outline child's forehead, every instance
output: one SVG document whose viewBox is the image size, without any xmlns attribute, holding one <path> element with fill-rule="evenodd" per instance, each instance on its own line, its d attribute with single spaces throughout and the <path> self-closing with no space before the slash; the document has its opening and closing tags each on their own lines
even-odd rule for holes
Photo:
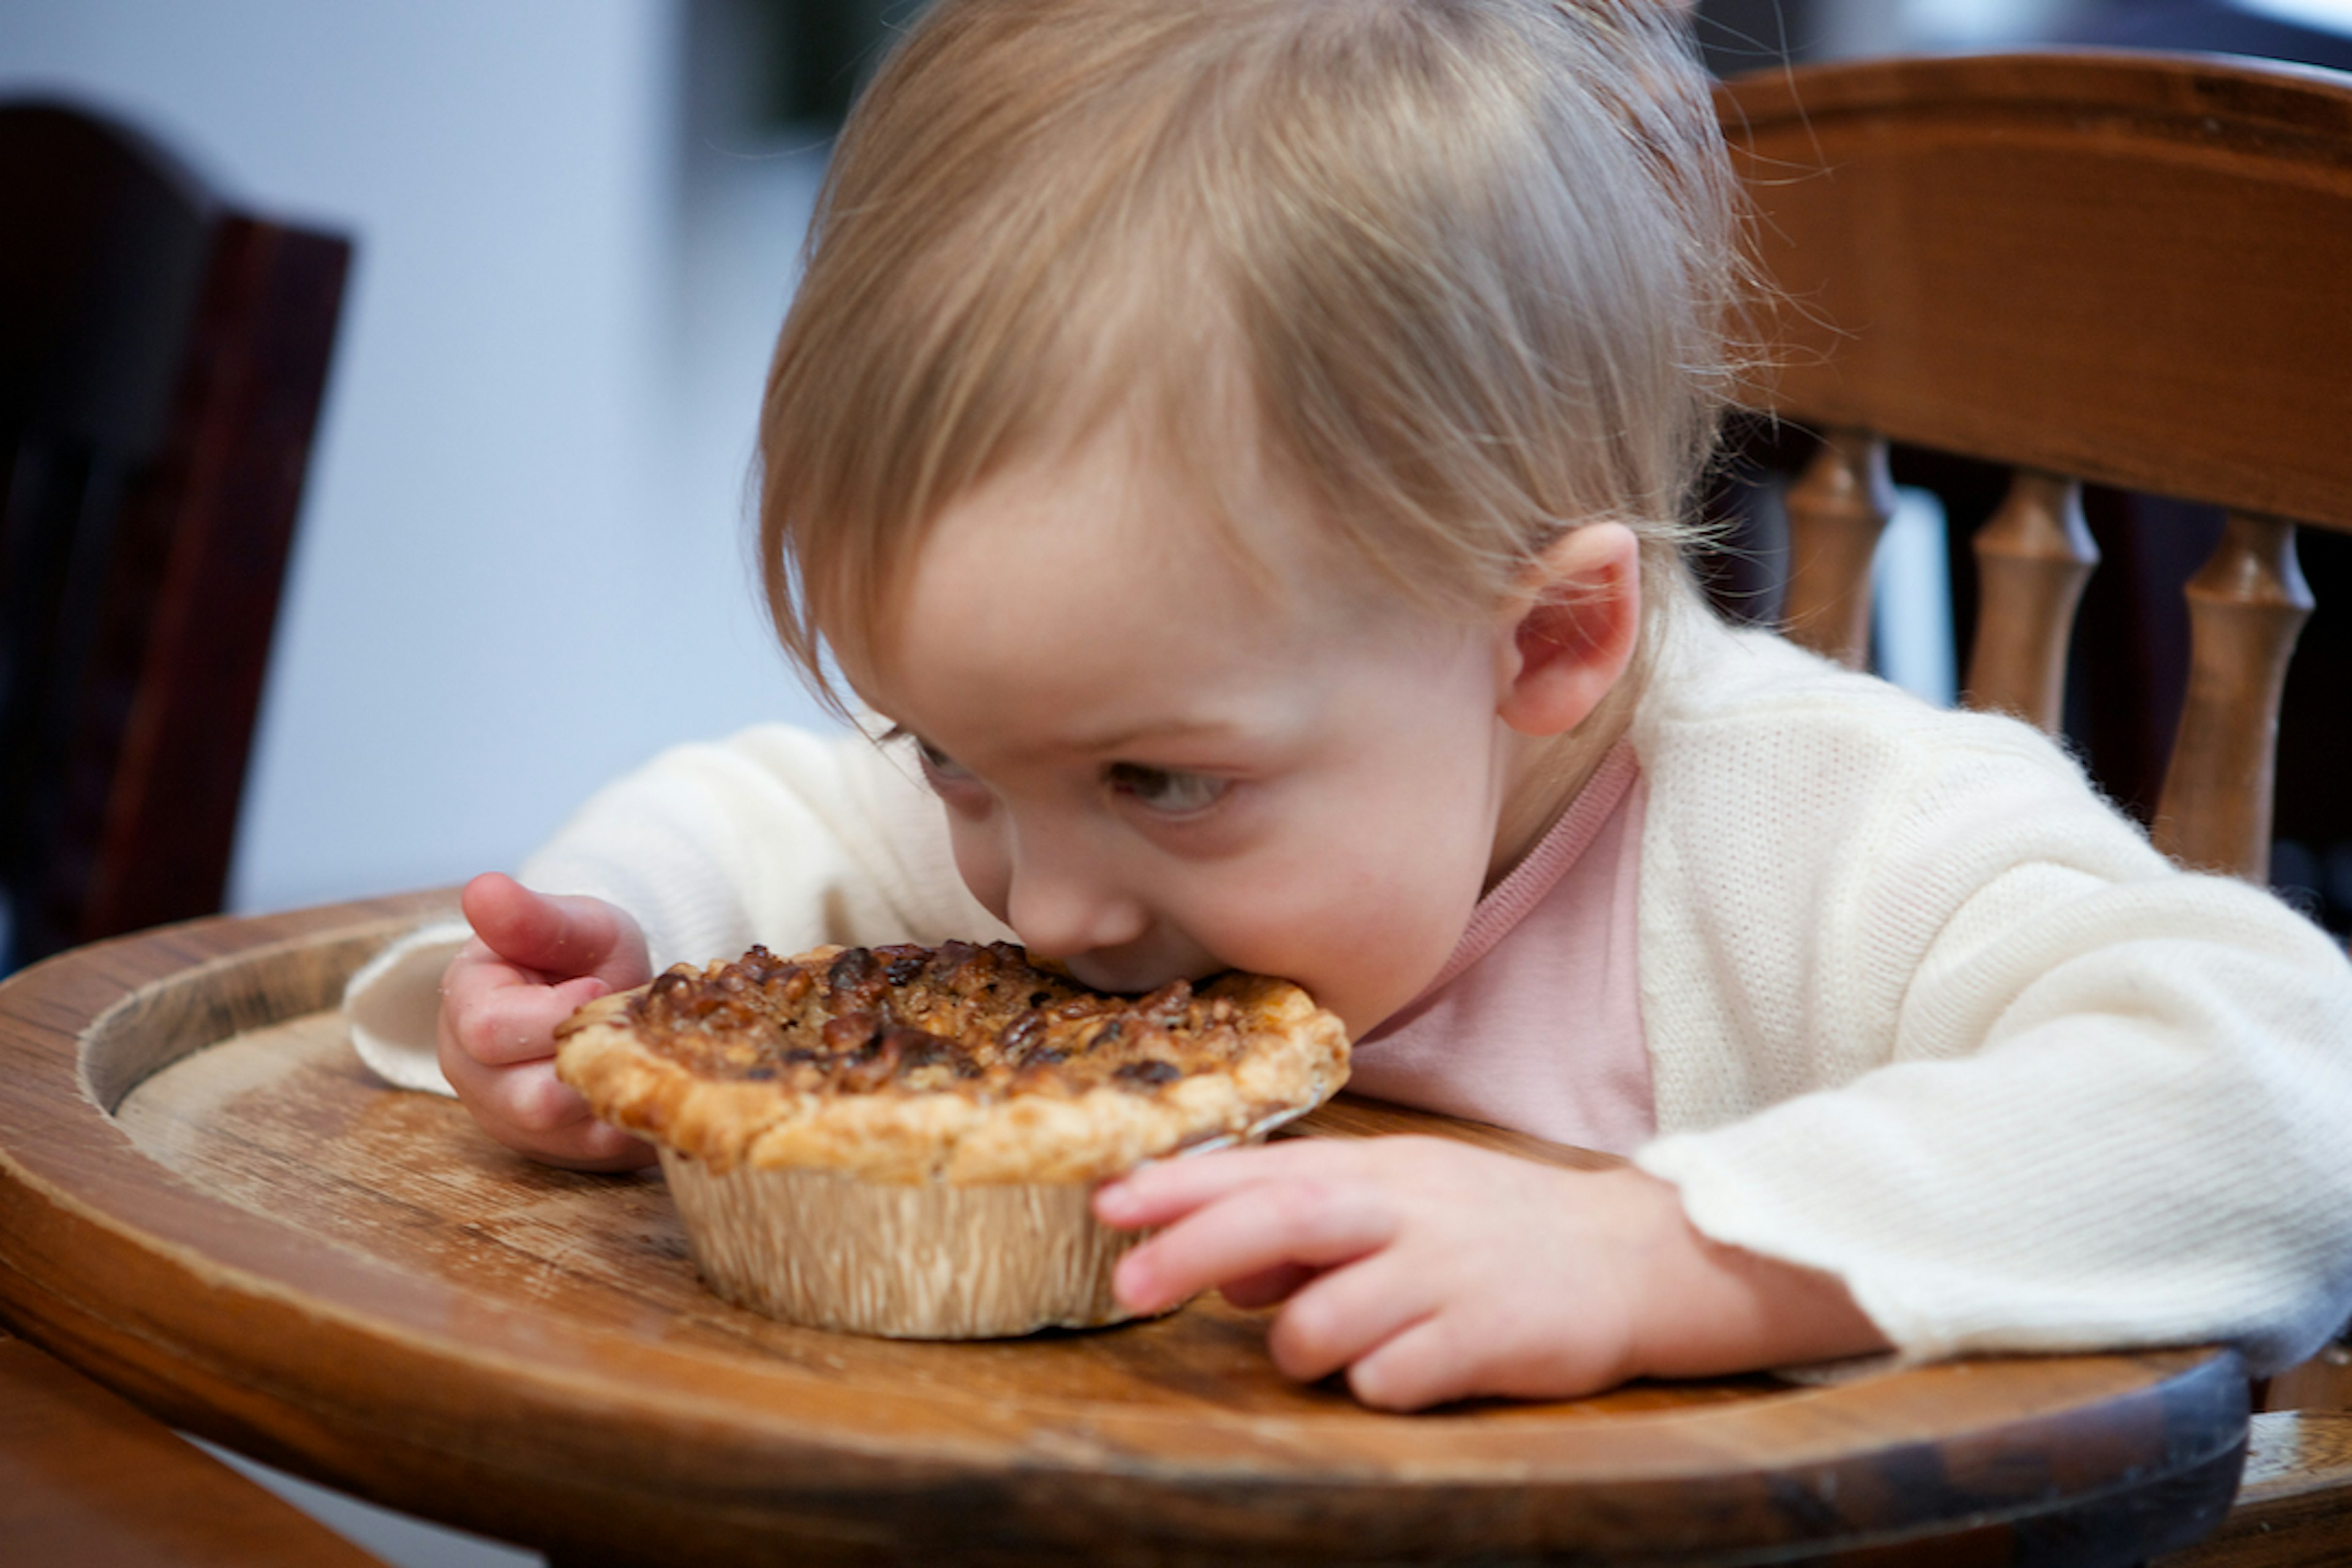
<svg viewBox="0 0 2352 1568">
<path fill-rule="evenodd" d="M 1235 677 L 1250 668 L 1296 660 L 1303 647 L 1361 637 L 1381 620 L 1378 589 L 1345 563 L 1301 492 L 1276 483 L 1216 483 L 1132 439 L 1109 435 L 1007 466 L 948 502 L 897 568 L 897 582 L 866 658 L 863 686 L 931 685 L 944 668 L 991 674 L 1045 692 L 1061 686 L 1150 688 Z"/>
<path fill-rule="evenodd" d="M 993 580 L 1010 590 L 1028 583 L 1067 614 L 1082 605 L 1109 609 L 1125 602 L 1213 624 L 1328 616 L 1342 607 L 1328 535 L 1302 490 L 1276 481 L 1239 450 L 1223 472 L 1121 430 L 1108 430 L 1070 446 L 1006 465 L 943 506 L 900 569 L 906 594 L 914 598 L 953 596 L 957 584 Z"/>
<path fill-rule="evenodd" d="M 1401 603 L 1382 605 L 1313 569 L 1319 552 L 1289 552 L 1264 581 L 1244 568 L 1213 526 L 1161 491 L 1108 489 L 1110 475 L 1045 468 L 979 490 L 942 517 L 913 565 L 899 614 L 866 662 L 843 667 L 868 705 L 984 772 L 1134 751 L 1161 764 L 1224 766 L 1307 731 L 1343 691 L 1378 690 L 1384 701 L 1456 671 L 1475 629 Z"/>
</svg>

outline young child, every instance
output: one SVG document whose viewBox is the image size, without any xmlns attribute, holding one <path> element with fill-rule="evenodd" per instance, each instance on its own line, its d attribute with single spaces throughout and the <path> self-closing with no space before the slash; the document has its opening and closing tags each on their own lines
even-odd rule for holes
<svg viewBox="0 0 2352 1568">
<path fill-rule="evenodd" d="M 1097 1194 L 1107 1222 L 1166 1227 L 1121 1265 L 1121 1298 L 1145 1310 L 1207 1286 L 1278 1312 L 1269 1347 L 1291 1376 L 1345 1375 L 1367 1404 L 1404 1409 L 1474 1394 L 1575 1395 L 1639 1375 L 1705 1374 L 1892 1350 L 1908 1358 L 2228 1339 L 2263 1370 L 2305 1355 L 2346 1315 L 2352 1263 L 2352 968 L 2323 934 L 2252 888 L 2175 871 L 2044 738 L 2011 720 L 1943 712 L 1708 615 L 1676 558 L 1727 384 L 1740 274 L 1737 205 L 1705 84 L 1666 6 L 1617 0 L 943 0 L 887 61 L 841 140 L 763 409 L 762 558 L 781 639 L 814 683 L 873 721 L 838 743 L 773 727 L 671 753 L 601 794 L 524 871 L 467 889 L 472 939 L 445 977 L 437 1055 L 448 1082 L 492 1135 L 543 1161 L 617 1169 L 648 1158 L 552 1079 L 551 1029 L 577 1005 L 674 961 L 816 944 L 1012 935 L 1092 984 L 1129 991 L 1234 966 L 1297 979 L 1350 1026 L 1360 1091 L 1632 1155 L 1622 1171 L 1573 1173 L 1434 1140 L 1299 1141 L 1147 1168 Z"/>
</svg>

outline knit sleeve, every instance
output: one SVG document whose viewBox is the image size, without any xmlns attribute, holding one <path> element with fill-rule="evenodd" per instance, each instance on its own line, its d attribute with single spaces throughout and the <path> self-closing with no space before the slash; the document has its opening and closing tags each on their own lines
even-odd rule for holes
<svg viewBox="0 0 2352 1568">
<path fill-rule="evenodd" d="M 538 891 L 596 895 L 627 910 L 645 930 L 654 967 L 734 956 L 756 942 L 785 953 L 824 943 L 934 942 L 954 936 L 988 941 L 1011 935 L 968 894 L 955 870 L 940 807 L 898 746 L 879 745 L 861 734 L 826 739 L 779 724 L 750 729 L 720 742 L 677 747 L 599 791 L 519 869 L 520 879 Z M 467 934 L 461 921 L 414 931 L 354 976 L 342 1005 L 357 1053 L 377 1075 L 399 1086 L 448 1093 L 434 1049 L 439 974 Z"/>
<path fill-rule="evenodd" d="M 783 725 L 766 724 L 719 742 L 677 747 L 594 795 L 520 869 L 520 880 L 542 891 L 594 894 L 627 910 L 646 930 L 655 966 L 733 955 L 756 941 L 784 953 L 827 942 L 856 944 L 1009 934 L 968 894 L 955 870 L 940 806 L 897 746 L 879 745 L 860 735 L 825 739 Z"/>
<path fill-rule="evenodd" d="M 1803 833 L 1774 836 L 1784 867 L 1759 897 L 1784 900 L 1769 960 L 1708 946 L 1738 941 L 1731 925 L 1682 924 L 1712 937 L 1664 944 L 1710 1003 L 1677 1014 L 1711 1037 L 1652 1043 L 1722 1098 L 1685 1097 L 1685 1127 L 1642 1150 L 1637 1163 L 1677 1186 L 1695 1226 L 1714 1239 L 1837 1275 L 1906 1358 L 2231 1341 L 2263 1371 L 2307 1355 L 2352 1304 L 2352 969 L 2334 942 L 2268 895 L 2234 881 L 2173 871 L 2042 742 L 2001 721 L 1939 717 L 1923 741 L 1896 739 L 1855 776 L 1851 794 Z M 1685 875 L 1682 895 L 1705 899 L 1711 874 Z"/>
</svg>

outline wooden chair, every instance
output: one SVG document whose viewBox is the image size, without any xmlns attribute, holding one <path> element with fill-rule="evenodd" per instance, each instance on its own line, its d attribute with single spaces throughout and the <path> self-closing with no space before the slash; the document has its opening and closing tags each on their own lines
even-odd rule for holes
<svg viewBox="0 0 2352 1568">
<path fill-rule="evenodd" d="M 2312 602 L 2295 562 L 2296 527 L 2352 530 L 2352 75 L 2208 57 L 2069 53 L 1859 62 L 1747 78 L 1723 87 L 1717 104 L 1757 210 L 1756 255 L 1778 292 L 1763 311 L 1776 362 L 1754 391 L 1758 406 L 1820 433 L 1819 449 L 1786 493 L 1789 573 L 1782 624 L 1794 639 L 1859 667 L 1867 652 L 1871 555 L 1890 512 L 1887 444 L 1932 447 L 2010 469 L 2008 500 L 1974 539 L 1979 609 L 1964 700 L 2056 730 L 2074 609 L 2097 558 L 2081 516 L 2083 481 L 2225 508 L 2221 543 L 2188 587 L 2191 636 L 2188 694 L 2151 831 L 2180 863 L 2263 879 L 2268 867 L 2273 751 L 2284 672 Z M 2273 1385 L 2239 1510 L 2196 1562 L 2352 1561 L 2352 1416 L 2280 1406 L 2343 1403 L 2340 1369 L 2315 1364 Z"/>
<path fill-rule="evenodd" d="M 65 105 L 26 101 L 0 109 L 0 873 L 10 908 L 7 968 L 79 942 L 219 909 L 281 583 L 351 252 L 348 241 L 232 211 L 163 151 L 125 127 Z"/>
</svg>

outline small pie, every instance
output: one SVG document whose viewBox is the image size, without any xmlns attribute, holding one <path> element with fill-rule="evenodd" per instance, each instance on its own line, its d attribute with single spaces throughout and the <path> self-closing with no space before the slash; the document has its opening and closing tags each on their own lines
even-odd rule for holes
<svg viewBox="0 0 2352 1568">
<path fill-rule="evenodd" d="M 756 946 L 735 962 L 675 967 L 646 986 L 590 1003 L 558 1029 L 557 1071 L 603 1119 L 655 1141 L 698 1267 L 721 1296 L 790 1321 L 903 1337 L 971 1339 L 1118 1321 L 1108 1279 L 1118 1256 L 1141 1237 L 1099 1225 L 1088 1205 L 1093 1186 L 1151 1159 L 1255 1139 L 1328 1099 L 1346 1079 L 1349 1047 L 1340 1022 L 1289 982 L 1234 973 L 1194 987 L 1180 980 L 1139 998 L 1097 993 L 1031 963 L 1018 946 L 950 942 L 938 947 L 822 948 L 785 960 Z"/>
</svg>

